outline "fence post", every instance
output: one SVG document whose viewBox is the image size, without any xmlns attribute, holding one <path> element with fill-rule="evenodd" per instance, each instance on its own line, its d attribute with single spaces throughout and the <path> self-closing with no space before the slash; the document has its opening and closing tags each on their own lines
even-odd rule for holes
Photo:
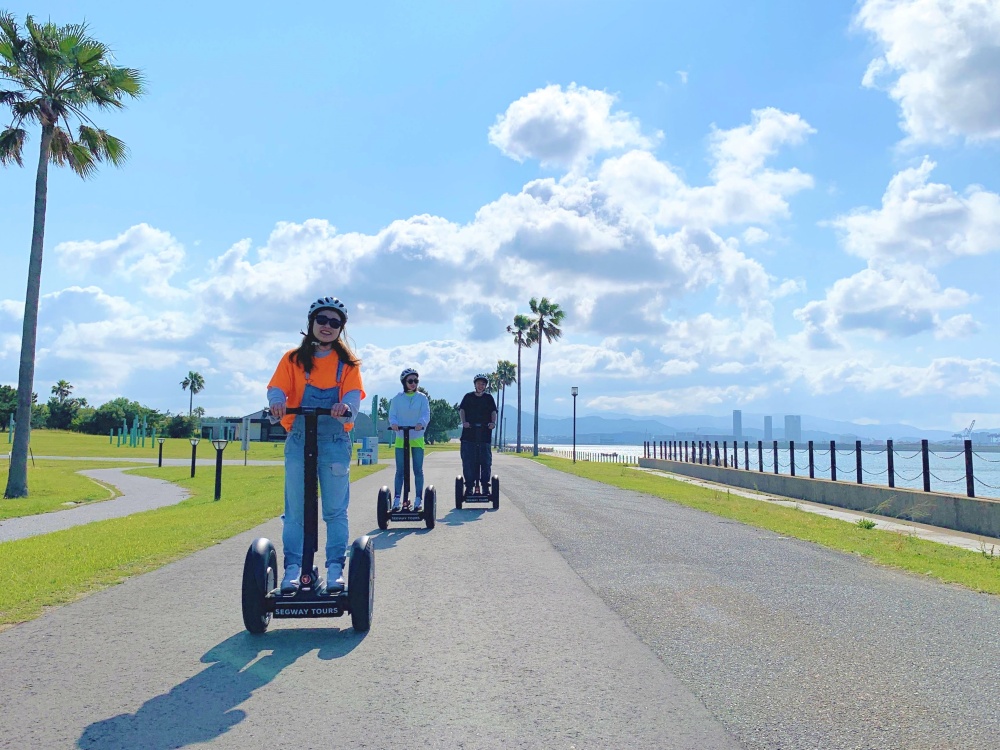
<svg viewBox="0 0 1000 750">
<path fill-rule="evenodd" d="M 774 439 L 773 444 L 773 474 L 779 474 L 778 453 L 778 441 Z"/>
<path fill-rule="evenodd" d="M 895 484 L 894 465 L 894 457 L 893 440 L 889 438 L 886 442 L 887 450 L 887 463 L 888 485 L 890 488 L 894 488 Z"/>
<path fill-rule="evenodd" d="M 762 445 L 762 441 L 758 441 L 758 458 L 759 472 L 763 474 L 763 468 Z"/>
<path fill-rule="evenodd" d="M 971 439 L 965 439 L 964 444 L 966 472 L 967 493 L 969 497 L 975 497 L 973 466 L 972 443 Z"/>
<path fill-rule="evenodd" d="M 727 441 L 723 441 L 722 445 L 723 463 L 723 467 L 728 469 L 728 445 Z"/>
<path fill-rule="evenodd" d="M 836 446 L 835 441 L 831 440 L 830 443 L 831 471 L 831 481 L 837 481 L 836 460 Z"/>
<path fill-rule="evenodd" d="M 856 459 L 856 464 L 857 484 L 863 484 L 863 477 L 861 440 L 857 440 L 855 445 Z"/>
<path fill-rule="evenodd" d="M 923 477 L 923 490 L 926 492 L 930 492 L 930 478 L 929 461 L 928 440 L 924 438 L 921 442 L 922 463 Z"/>
<path fill-rule="evenodd" d="M 698 463 L 703 465 L 704 450 L 703 441 L 698 441 Z"/>
<path fill-rule="evenodd" d="M 717 440 L 714 443 L 715 453 L 715 457 L 714 464 L 717 468 L 719 465 L 719 444 Z"/>
<path fill-rule="evenodd" d="M 749 472 L 749 454 L 748 441 L 744 441 L 744 448 L 745 470 Z"/>
<path fill-rule="evenodd" d="M 790 471 L 790 476 L 796 476 L 795 455 L 794 441 L 789 440 L 789 449 Z"/>
<path fill-rule="evenodd" d="M 808 443 L 808 453 L 809 475 L 811 479 L 815 479 L 814 452 L 814 444 L 811 439 Z"/>
</svg>

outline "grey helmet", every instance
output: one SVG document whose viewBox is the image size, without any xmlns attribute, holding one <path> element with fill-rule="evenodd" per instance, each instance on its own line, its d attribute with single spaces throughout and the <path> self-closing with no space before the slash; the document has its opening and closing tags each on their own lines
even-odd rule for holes
<svg viewBox="0 0 1000 750">
<path fill-rule="evenodd" d="M 414 369 L 410 368 L 405 368 L 400 375 L 400 381 L 403 382 L 407 377 L 411 375 L 415 375 L 419 377 L 419 373 Z"/>
<path fill-rule="evenodd" d="M 475 375 L 473 380 L 474 384 L 479 380 L 485 381 L 488 385 L 490 379 L 488 375 L 483 373 L 479 373 Z"/>
</svg>

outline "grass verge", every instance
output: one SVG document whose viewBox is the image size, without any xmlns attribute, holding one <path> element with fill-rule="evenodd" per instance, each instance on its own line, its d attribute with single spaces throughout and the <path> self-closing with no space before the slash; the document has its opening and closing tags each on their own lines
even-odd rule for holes
<svg viewBox="0 0 1000 750">
<path fill-rule="evenodd" d="M 562 458 L 540 456 L 530 459 L 554 469 L 621 488 L 636 491 L 788 536 L 816 543 L 828 548 L 859 555 L 877 564 L 935 578 L 943 582 L 958 584 L 973 590 L 1000 595 L 1000 551 L 992 555 L 987 547 L 980 553 L 921 539 L 914 536 L 875 529 L 868 529 L 855 524 L 795 509 L 751 499 L 725 491 L 713 490 L 614 464 L 579 462 L 575 464 Z"/>
<path fill-rule="evenodd" d="M 222 501 L 214 502 L 214 472 L 202 472 L 192 480 L 186 468 L 139 469 L 134 473 L 172 481 L 188 490 L 192 496 L 180 504 L 38 536 L 0 544 L 0 579 L 6 583 L 0 590 L 0 627 L 36 618 L 46 607 L 66 603 L 135 575 L 141 574 L 243 532 L 281 514 L 283 502 L 283 468 L 274 466 L 226 467 Z M 351 479 L 359 479 L 385 466 L 352 467 Z"/>
<path fill-rule="evenodd" d="M 81 470 L 89 470 L 119 466 L 115 463 L 54 461 L 39 460 L 28 464 L 28 478 L 30 493 L 29 497 L 12 499 L 0 499 L 0 520 L 61 510 L 80 504 L 104 501 L 119 496 L 117 489 L 76 473 Z M 0 481 L 5 488 L 9 467 L 5 464 L 0 464 Z"/>
</svg>

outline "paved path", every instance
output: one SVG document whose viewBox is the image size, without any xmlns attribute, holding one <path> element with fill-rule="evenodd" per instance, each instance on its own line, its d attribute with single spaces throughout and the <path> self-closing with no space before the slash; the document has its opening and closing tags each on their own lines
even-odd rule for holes
<svg viewBox="0 0 1000 750">
<path fill-rule="evenodd" d="M 352 533 L 376 531 L 376 608 L 373 629 L 365 636 L 354 634 L 348 619 L 276 622 L 263 638 L 244 633 L 239 610 L 240 577 L 245 550 L 254 536 L 281 537 L 278 520 L 0 634 L 0 671 L 4 676 L 4 711 L 0 713 L 0 747 L 175 748 L 210 742 L 214 747 L 503 748 L 739 748 L 725 729 L 576 574 L 506 497 L 499 512 L 452 507 L 456 453 L 435 453 L 426 458 L 427 477 L 442 488 L 438 527 L 429 532 L 411 523 L 377 533 L 374 507 L 378 486 L 391 478 L 384 471 L 352 485 Z"/>
<path fill-rule="evenodd" d="M 173 483 L 163 480 L 131 475 L 122 468 L 108 468 L 78 472 L 102 483 L 114 485 L 122 492 L 121 496 L 109 500 L 89 503 L 70 509 L 8 519 L 0 521 L 0 543 L 52 532 L 91 522 L 124 516 L 143 511 L 178 503 L 187 498 L 190 493 Z"/>
<path fill-rule="evenodd" d="M 0 712 L 0 747 L 177 748 L 209 743 L 216 747 L 503 748 L 866 748 L 989 748 L 999 735 L 1000 600 L 873 566 L 861 560 L 642 495 L 593 483 L 512 456 L 494 459 L 504 485 L 500 511 L 454 510 L 451 497 L 458 455 L 434 452 L 426 458 L 427 477 L 441 488 L 436 530 L 400 525 L 377 535 L 376 611 L 371 633 L 354 635 L 347 620 L 279 621 L 261 638 L 243 632 L 238 594 L 243 555 L 254 536 L 281 537 L 278 520 L 0 634 L 5 711 Z M 352 533 L 375 530 L 375 490 L 391 477 L 383 471 L 352 485 Z"/>
</svg>

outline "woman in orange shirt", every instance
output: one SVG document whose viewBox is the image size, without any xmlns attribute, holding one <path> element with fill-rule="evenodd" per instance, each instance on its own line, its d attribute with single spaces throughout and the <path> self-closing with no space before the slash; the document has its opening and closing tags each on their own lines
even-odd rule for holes
<svg viewBox="0 0 1000 750">
<path fill-rule="evenodd" d="M 332 419 L 320 419 L 318 427 L 318 471 L 323 517 L 327 529 L 326 554 L 327 590 L 344 588 L 343 570 L 348 540 L 349 471 L 352 457 L 352 446 L 349 434 L 365 394 L 360 373 L 360 362 L 344 340 L 343 333 L 348 316 L 345 305 L 336 297 L 324 297 L 313 302 L 308 311 L 306 331 L 299 347 L 284 354 L 268 384 L 267 395 L 272 418 L 279 419 L 288 433 L 285 443 L 285 505 L 282 536 L 285 572 L 281 586 L 283 591 L 292 593 L 299 585 L 304 534 L 304 417 L 285 413 L 288 407 L 310 407 L 329 408 Z"/>
</svg>

